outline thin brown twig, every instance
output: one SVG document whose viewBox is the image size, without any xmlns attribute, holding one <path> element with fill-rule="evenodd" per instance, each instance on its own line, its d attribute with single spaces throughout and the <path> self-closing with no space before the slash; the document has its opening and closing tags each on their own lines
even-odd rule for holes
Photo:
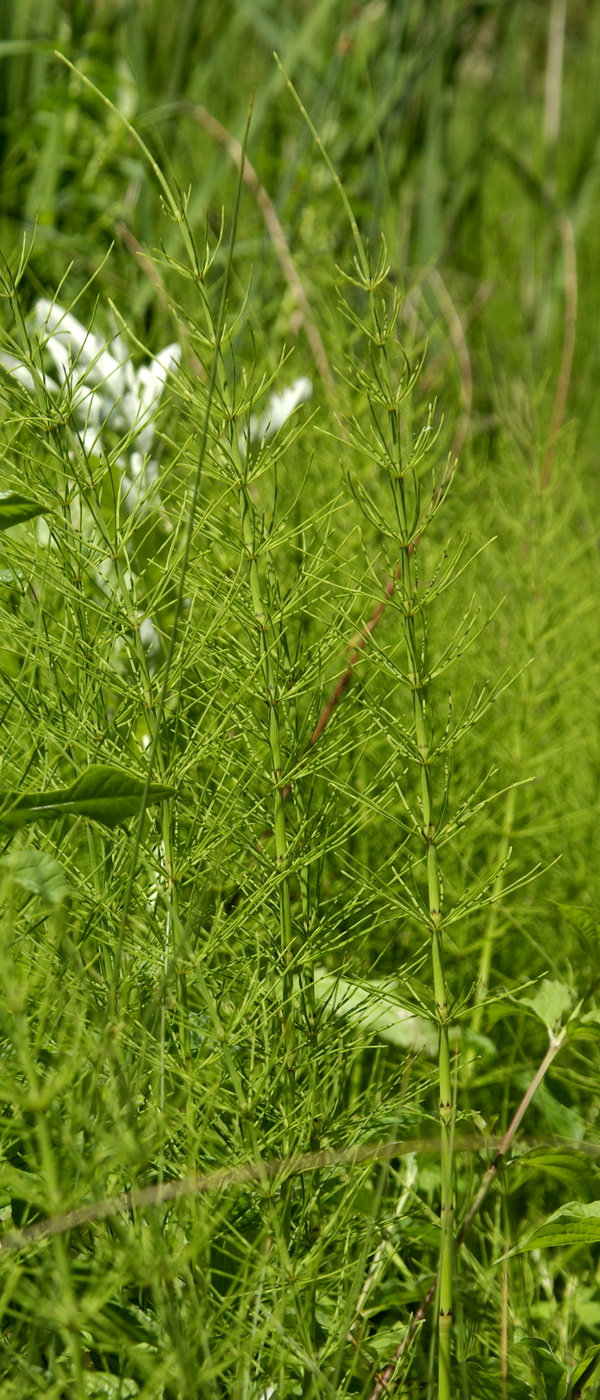
<svg viewBox="0 0 600 1400">
<path fill-rule="evenodd" d="M 566 1029 L 557 1036 L 551 1036 L 549 1047 L 519 1104 L 490 1165 L 483 1176 L 480 1186 L 457 1234 L 455 1245 L 456 1251 L 462 1246 L 471 1226 L 483 1203 L 494 1180 L 503 1164 L 514 1137 L 535 1094 L 556 1055 L 563 1045 L 566 1037 Z M 406 1332 L 391 1361 L 377 1377 L 370 1400 L 378 1400 L 384 1391 L 389 1394 L 397 1365 L 408 1348 L 420 1324 L 424 1319 L 436 1292 L 438 1278 L 434 1278 L 428 1290 L 412 1317 Z"/>
<path fill-rule="evenodd" d="M 280 1176 L 287 1177 L 310 1171 L 339 1166 L 351 1166 L 370 1161 L 387 1160 L 417 1152 L 438 1152 L 440 1145 L 438 1138 L 361 1144 L 355 1147 L 317 1151 L 279 1159 L 240 1164 L 203 1174 L 196 1174 L 123 1192 L 102 1200 L 90 1202 L 11 1232 L 0 1238 L 0 1252 L 19 1249 L 31 1242 L 127 1212 L 209 1192 L 225 1190 L 233 1186 L 264 1184 Z M 457 1145 L 457 1150 L 474 1151 L 490 1147 L 484 1138 L 468 1138 Z"/>
<path fill-rule="evenodd" d="M 187 325 L 177 314 L 170 299 L 161 274 L 154 261 L 143 247 L 124 221 L 120 220 L 116 225 L 117 232 L 127 250 L 135 256 L 142 270 L 152 283 L 165 310 L 175 317 L 181 339 L 186 342 L 189 356 L 192 367 L 199 378 L 203 378 L 205 374 L 204 368 L 191 348 L 189 331 Z"/>
<path fill-rule="evenodd" d="M 242 175 L 243 180 L 260 209 L 284 277 L 295 301 L 317 370 L 329 393 L 334 394 L 335 382 L 325 348 L 294 260 L 284 231 L 272 201 L 247 155 L 243 159 L 242 147 L 237 140 L 202 104 L 185 102 L 184 107 L 227 152 Z"/>
<path fill-rule="evenodd" d="M 373 613 L 364 626 L 362 633 L 355 638 L 354 648 L 344 672 L 334 688 L 321 712 L 317 723 L 309 741 L 309 747 L 314 746 L 328 723 L 332 714 L 352 677 L 354 666 L 359 659 L 370 635 L 374 632 L 385 610 L 386 601 L 382 600 L 377 605 Z M 398 571 L 387 581 L 385 588 L 386 599 L 392 596 Z"/>
<path fill-rule="evenodd" d="M 492 1162 L 485 1174 L 479 1189 L 457 1235 L 457 1248 L 463 1243 L 474 1219 L 478 1213 L 493 1181 L 497 1175 L 514 1137 L 529 1106 L 556 1055 L 563 1046 L 566 1036 L 565 1030 L 558 1036 L 552 1036 L 548 1050 L 531 1081 L 517 1109 Z"/>
<path fill-rule="evenodd" d="M 435 1137 L 411 1140 L 360 1144 L 354 1147 L 322 1150 L 279 1159 L 240 1164 L 203 1174 L 196 1174 L 123 1192 L 117 1195 L 90 1202 L 16 1230 L 12 1230 L 0 1238 L 0 1253 L 18 1250 L 39 1240 L 128 1212 L 237 1186 L 265 1185 L 270 1181 L 330 1167 L 350 1167 L 370 1162 L 383 1161 L 414 1154 L 437 1154 L 440 1150 L 440 1140 Z M 529 1148 L 556 1146 L 594 1157 L 600 1157 L 600 1147 L 576 1140 L 550 1138 L 542 1139 L 523 1139 L 522 1146 Z M 473 1136 L 457 1139 L 453 1147 L 456 1152 L 477 1152 L 497 1149 L 496 1162 L 502 1149 L 506 1155 L 507 1134 L 499 1146 L 497 1139 Z"/>
<path fill-rule="evenodd" d="M 335 382 L 324 345 L 275 207 L 250 160 L 235 137 L 200 103 L 185 102 L 183 106 L 228 153 L 260 208 L 283 274 L 296 303 L 318 373 L 331 395 L 335 388 Z M 464 328 L 439 272 L 432 270 L 430 277 L 448 325 L 450 341 L 459 365 L 463 397 L 463 410 L 451 448 L 451 460 L 456 460 L 464 444 L 472 405 L 472 372 Z M 377 605 L 358 638 L 347 666 L 323 708 L 309 742 L 309 747 L 313 747 L 321 736 L 352 677 L 354 667 L 385 611 L 386 601 L 393 593 L 396 574 L 386 582 L 384 599 Z M 135 251 L 144 258 L 144 268 L 164 295 L 161 276 L 138 244 Z M 127 245 L 131 247 L 137 242 L 124 224 L 118 229 Z M 475 298 L 473 305 L 478 310 L 482 300 Z"/>
<path fill-rule="evenodd" d="M 116 229 L 125 247 L 138 259 L 139 263 L 146 275 L 152 283 L 164 308 L 171 312 L 172 308 L 164 282 L 159 270 L 152 259 L 123 220 L 119 220 L 116 225 Z"/>
<path fill-rule="evenodd" d="M 19 1249 L 28 1243 L 127 1212 L 209 1192 L 225 1190 L 233 1186 L 263 1185 L 277 1177 L 287 1178 L 291 1176 L 328 1167 L 351 1166 L 372 1161 L 388 1160 L 413 1153 L 437 1152 L 441 1149 L 439 1139 L 426 1139 L 361 1144 L 355 1147 L 323 1150 L 273 1160 L 245 1163 L 199 1175 L 195 1174 L 158 1184 L 149 1185 L 97 1201 L 93 1201 L 11 1232 L 0 1238 L 0 1252 Z M 496 1141 L 473 1137 L 461 1139 L 455 1150 L 474 1151 L 489 1149 Z"/>
<path fill-rule="evenodd" d="M 557 146 L 560 134 L 564 70 L 564 56 L 567 0 L 553 0 L 549 19 L 544 101 L 543 134 L 544 146 L 552 152 Z"/>
<path fill-rule="evenodd" d="M 461 325 L 464 335 L 483 307 L 493 294 L 494 288 L 492 282 L 483 282 L 478 287 L 470 303 L 462 312 Z M 455 352 L 452 344 L 449 340 L 428 364 L 424 370 L 420 381 L 422 388 L 427 389 L 432 386 L 446 364 L 450 353 Z"/>
</svg>

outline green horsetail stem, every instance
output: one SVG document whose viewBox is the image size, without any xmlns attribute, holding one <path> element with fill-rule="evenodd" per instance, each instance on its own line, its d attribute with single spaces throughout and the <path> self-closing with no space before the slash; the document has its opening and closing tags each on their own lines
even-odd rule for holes
<svg viewBox="0 0 600 1400">
<path fill-rule="evenodd" d="M 268 739 L 272 768 L 275 853 L 279 892 L 280 950 L 282 973 L 281 1013 L 285 1051 L 284 1074 L 284 1112 L 286 1152 L 291 1148 L 290 1132 L 294 1100 L 294 1053 L 295 1045 L 293 976 L 292 967 L 293 941 L 289 877 L 287 870 L 288 856 L 279 711 L 279 693 L 269 643 L 268 619 L 264 604 L 257 553 L 257 527 L 255 514 L 246 481 L 242 481 L 239 493 L 239 501 L 243 543 L 248 563 L 252 612 L 256 628 L 260 662 L 268 711 Z"/>
<path fill-rule="evenodd" d="M 427 878 L 433 984 L 439 1032 L 438 1072 L 441 1145 L 441 1186 L 440 1207 L 441 1233 L 439 1267 L 439 1400 L 449 1400 L 451 1392 L 451 1353 L 454 1227 L 452 1129 L 452 1092 L 448 1019 L 448 1001 L 443 956 L 443 932 L 441 888 L 436 841 L 437 831 L 432 791 L 431 770 L 432 759 L 431 730 L 427 709 L 426 650 L 417 634 L 415 623 L 416 583 L 411 550 L 408 546 L 409 533 L 403 477 L 399 476 L 393 482 L 398 517 L 404 532 L 405 547 L 401 550 L 399 581 L 404 605 L 404 635 L 412 692 L 414 725 L 421 772 L 420 789 L 422 816 L 422 833 L 427 853 Z"/>
</svg>

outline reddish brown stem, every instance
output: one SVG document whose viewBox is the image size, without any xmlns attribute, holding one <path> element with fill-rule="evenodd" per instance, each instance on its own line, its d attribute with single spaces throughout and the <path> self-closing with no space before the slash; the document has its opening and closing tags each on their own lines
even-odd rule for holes
<svg viewBox="0 0 600 1400">
<path fill-rule="evenodd" d="M 351 655 L 348 665 L 334 689 L 331 693 L 320 715 L 309 742 L 309 747 L 314 746 L 325 728 L 336 706 L 348 685 L 352 676 L 353 668 L 360 658 L 369 636 L 373 633 L 385 611 L 386 601 L 381 601 L 377 606 L 365 625 L 363 633 L 356 638 L 355 648 Z M 385 588 L 386 597 L 390 598 L 393 592 L 397 573 L 387 581 Z"/>
<path fill-rule="evenodd" d="M 450 343 L 457 359 L 461 378 L 463 409 L 450 451 L 449 468 L 453 467 L 464 444 L 472 406 L 472 372 L 464 327 L 439 272 L 432 271 L 428 277 L 434 289 L 443 315 L 448 325 Z M 385 597 L 376 607 L 356 641 L 355 646 L 346 668 L 323 708 L 309 742 L 309 748 L 316 744 L 331 718 L 352 677 L 354 666 L 361 656 L 367 641 L 379 623 L 385 611 L 387 599 L 392 596 L 398 571 L 385 585 Z M 410 549 L 411 554 L 419 544 L 416 539 Z M 437 490 L 442 491 L 446 477 Z"/>
</svg>

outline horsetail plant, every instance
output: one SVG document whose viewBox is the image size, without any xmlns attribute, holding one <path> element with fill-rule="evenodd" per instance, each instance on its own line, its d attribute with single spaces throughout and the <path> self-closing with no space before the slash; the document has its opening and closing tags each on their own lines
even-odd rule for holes
<svg viewBox="0 0 600 1400">
<path fill-rule="evenodd" d="M 282 750 L 279 710 L 279 690 L 264 592 L 265 586 L 261 577 L 260 558 L 266 553 L 263 523 L 255 508 L 251 492 L 251 474 L 252 454 L 240 452 L 240 475 L 237 483 L 243 548 L 247 562 L 252 612 L 256 630 L 257 646 L 264 687 L 264 696 L 268 714 L 268 740 L 273 788 L 273 818 L 276 868 L 279 879 L 279 918 L 281 973 L 281 1014 L 285 1056 L 283 1097 L 286 1151 L 290 1149 L 290 1133 L 294 1099 L 294 1016 L 292 924 L 289 877 L 287 869 L 288 858 Z"/>
<path fill-rule="evenodd" d="M 434 680 L 461 652 L 469 626 L 468 616 L 436 665 L 429 645 L 428 624 L 430 604 L 456 577 L 464 543 L 450 565 L 444 559 L 432 582 L 422 585 L 419 575 L 417 547 L 443 504 L 450 484 L 450 471 L 445 470 L 429 491 L 424 484 L 427 459 L 438 437 L 430 407 L 425 425 L 412 437 L 409 405 L 419 374 L 398 345 L 397 326 L 400 298 L 395 292 L 390 309 L 385 287 L 389 270 L 383 243 L 376 264 L 355 258 L 355 275 L 346 279 L 368 297 L 369 311 L 366 322 L 349 299 L 342 299 L 342 310 L 352 325 L 365 331 L 368 360 L 349 362 L 348 382 L 368 404 L 370 424 L 368 428 L 354 415 L 346 429 L 351 443 L 387 478 L 388 506 L 380 504 L 378 487 L 369 492 L 357 477 L 349 477 L 350 490 L 379 537 L 391 542 L 394 557 L 386 562 L 394 585 L 390 603 L 400 620 L 404 657 L 400 668 L 386 657 L 385 663 L 410 697 L 410 724 L 401 730 L 396 722 L 393 738 L 397 751 L 419 775 L 413 802 L 405 793 L 402 798 L 409 829 L 419 840 L 421 849 L 414 868 L 416 890 L 403 875 L 398 905 L 429 933 L 434 1015 L 438 1032 L 439 1121 L 441 1134 L 438 1370 L 439 1400 L 451 1400 L 451 1340 L 453 1309 L 454 1204 L 453 1199 L 453 1100 L 450 1040 L 450 1000 L 444 967 L 443 888 L 439 856 L 440 839 L 447 839 L 449 784 L 447 756 L 454 740 L 449 724 L 440 739 L 436 733 L 432 693 Z"/>
</svg>

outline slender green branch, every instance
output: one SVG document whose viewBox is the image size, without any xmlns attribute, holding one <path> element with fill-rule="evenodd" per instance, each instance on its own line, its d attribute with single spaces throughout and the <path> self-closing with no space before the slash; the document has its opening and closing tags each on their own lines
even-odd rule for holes
<svg viewBox="0 0 600 1400">
<path fill-rule="evenodd" d="M 516 787 L 511 787 L 507 795 L 502 831 L 496 859 L 498 871 L 493 887 L 491 904 L 486 923 L 480 958 L 474 1009 L 471 1023 L 473 1031 L 478 1033 L 481 1027 L 484 1004 L 488 993 L 492 958 L 500 909 L 500 899 L 502 894 L 516 807 Z"/>
<path fill-rule="evenodd" d="M 130 872 L 125 892 L 119 934 L 115 952 L 114 989 L 118 983 L 127 919 L 134 885 L 137 859 L 150 786 L 157 754 L 160 728 L 164 714 L 185 590 L 204 465 L 209 438 L 210 418 L 217 385 L 225 326 L 225 321 L 237 230 L 242 183 L 239 176 L 227 259 L 214 331 L 214 344 L 196 467 L 193 482 L 187 525 L 184 538 L 179 578 L 160 691 L 156 705 L 156 726 L 149 752 L 144 793 L 134 837 Z M 244 141 L 244 152 L 246 147 L 250 119 L 249 111 Z"/>
<path fill-rule="evenodd" d="M 453 1110 L 448 1017 L 448 997 L 444 967 L 441 884 L 436 843 L 437 828 L 432 787 L 432 736 L 428 702 L 426 628 L 423 619 L 419 638 L 416 626 L 419 608 L 413 562 L 409 546 L 410 529 L 403 475 L 400 470 L 393 482 L 396 507 L 402 535 L 399 586 L 404 616 L 404 634 L 413 704 L 413 714 L 421 777 L 420 787 L 423 840 L 426 846 L 428 898 L 434 995 L 438 1022 L 439 1044 L 438 1068 L 441 1145 L 441 1236 L 439 1270 L 439 1400 L 450 1400 L 454 1214 L 453 1191 L 453 1161 L 451 1139 Z M 415 482 L 418 505 L 420 493 Z"/>
<path fill-rule="evenodd" d="M 551 1037 L 549 1047 L 527 1088 L 495 1153 L 492 1162 L 485 1172 L 475 1196 L 457 1234 L 455 1244 L 456 1252 L 461 1248 L 477 1215 L 481 1208 L 494 1181 L 505 1162 L 510 1146 L 529 1107 L 552 1062 L 566 1042 L 566 1027 L 559 1034 Z M 389 1394 L 398 1362 L 407 1351 L 436 1294 L 438 1278 L 434 1277 L 430 1286 L 413 1315 L 409 1326 L 392 1359 L 377 1378 L 370 1400 L 379 1400 L 383 1394 Z M 454 1143 L 455 1150 L 459 1150 L 459 1144 Z"/>
<path fill-rule="evenodd" d="M 413 390 L 418 374 L 404 358 L 399 367 L 392 362 L 392 342 L 399 306 L 395 295 L 390 306 L 382 289 L 387 277 L 385 247 L 381 248 L 375 266 L 366 268 L 361 284 L 369 299 L 370 317 L 366 331 L 370 364 L 367 370 L 362 363 L 353 370 L 357 387 L 367 398 L 373 430 L 373 454 L 378 466 L 386 471 L 391 489 L 393 508 L 387 521 L 374 504 L 375 519 L 393 541 L 398 554 L 391 595 L 401 616 L 406 664 L 403 683 L 410 687 L 412 715 L 411 757 L 418 762 L 420 815 L 413 814 L 415 828 L 420 830 L 425 849 L 427 926 L 430 942 L 433 988 L 438 1034 L 438 1073 L 441 1162 L 439 1282 L 438 1400 L 451 1400 L 451 1353 L 454 1227 L 452 1128 L 453 1108 L 449 1030 L 449 1001 L 444 966 L 444 935 L 438 845 L 441 818 L 447 793 L 443 790 L 437 800 L 434 791 L 435 744 L 430 699 L 430 663 L 428 655 L 427 618 L 428 596 L 419 594 L 414 542 L 424 534 L 433 517 L 430 503 L 422 500 L 422 459 L 435 438 L 430 410 L 425 428 L 415 438 L 404 423 L 405 403 Z M 372 518 L 371 506 L 362 488 L 357 488 L 356 496 L 368 517 Z M 445 491 L 434 488 L 436 508 L 440 505 Z M 356 322 L 354 308 L 345 304 L 349 321 Z M 361 280 L 353 277 L 348 280 L 359 286 Z"/>
<path fill-rule="evenodd" d="M 251 600 L 268 712 L 268 739 L 271 761 L 273 793 L 275 857 L 279 886 L 280 953 L 282 972 L 282 1002 L 281 1011 L 285 1051 L 284 1112 L 286 1135 L 286 1151 L 291 1148 L 291 1123 L 294 1103 L 295 1049 L 295 1030 L 293 976 L 292 969 L 293 941 L 281 740 L 279 709 L 279 687 L 271 652 L 268 618 L 263 598 L 263 589 L 257 552 L 259 545 L 259 525 L 249 490 L 246 472 L 239 485 L 239 504 L 243 543 L 248 563 Z"/>
</svg>

